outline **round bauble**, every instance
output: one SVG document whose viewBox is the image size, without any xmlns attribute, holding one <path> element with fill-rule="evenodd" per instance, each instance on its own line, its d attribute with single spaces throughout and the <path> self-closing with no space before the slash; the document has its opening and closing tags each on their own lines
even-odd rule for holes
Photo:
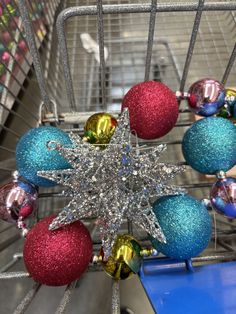
<svg viewBox="0 0 236 314">
<path fill-rule="evenodd" d="M 37 189 L 29 183 L 19 180 L 17 182 L 13 181 L 6 184 L 0 187 L 0 219 L 12 223 L 12 222 L 16 223 L 19 218 L 24 219 L 28 217 L 32 213 L 36 207 L 36 202 L 38 195 Z"/>
<path fill-rule="evenodd" d="M 139 138 L 146 139 L 155 139 L 163 136 L 169 132 L 174 126 L 177 120 L 179 111 L 178 104 L 175 94 L 165 85 L 163 83 L 152 81 L 148 81 L 136 85 L 131 88 L 125 96 L 122 103 L 122 110 L 127 107 L 129 110 L 131 130 L 136 133 Z"/>
<path fill-rule="evenodd" d="M 235 118 L 236 120 L 236 91 L 232 89 L 226 89 L 226 98 L 224 106 L 222 107 L 221 108 L 217 114 L 217 116 L 229 119 L 231 118 Z"/>
<path fill-rule="evenodd" d="M 22 59 L 22 55 L 18 53 L 15 53 L 14 55 L 14 59 L 18 62 Z"/>
<path fill-rule="evenodd" d="M 8 63 L 10 59 L 10 55 L 6 50 L 2 55 L 2 59 L 3 63 L 8 64 Z"/>
<path fill-rule="evenodd" d="M 103 268 L 108 275 L 117 280 L 127 279 L 140 270 L 142 259 L 141 254 L 140 256 L 141 247 L 137 240 L 133 237 L 129 235 L 118 235 L 112 249 L 112 253 L 107 260 L 103 259 L 102 264 Z M 103 257 L 103 252 L 101 249 L 101 254 Z"/>
<path fill-rule="evenodd" d="M 224 178 L 218 179 L 211 189 L 210 197 L 211 203 L 214 209 L 219 213 L 229 218 L 236 218 L 236 179 L 232 177 L 228 177 Z"/>
<path fill-rule="evenodd" d="M 84 128 L 85 132 L 85 136 L 84 139 L 90 143 L 100 145 L 104 147 L 103 143 L 104 144 L 108 144 L 109 143 L 112 136 L 113 135 L 117 125 L 117 121 L 113 116 L 108 113 L 107 113 L 101 112 L 103 113 L 97 113 L 91 116 L 86 122 Z"/>
<path fill-rule="evenodd" d="M 11 13 L 9 14 L 14 15 L 16 11 L 16 8 L 12 5 L 9 3 L 8 2 L 7 6 L 8 11 L 7 14 Z"/>
<path fill-rule="evenodd" d="M 187 98 L 190 109 L 196 114 L 198 115 L 207 117 L 216 114 L 219 110 L 225 103 L 225 90 L 223 84 L 213 79 L 206 78 L 198 81 L 192 84 L 188 92 L 188 98 Z"/>
<path fill-rule="evenodd" d="M 183 154 L 187 162 L 191 167 L 200 172 L 206 174 L 214 174 L 222 170 L 225 172 L 232 168 L 236 163 L 236 126 L 228 120 L 217 117 L 210 117 L 208 118 L 202 119 L 196 122 L 188 129 L 183 138 L 182 147 Z"/>
<path fill-rule="evenodd" d="M 51 150 L 48 148 L 48 144 L 50 141 L 54 141 L 60 144 L 65 145 L 72 145 L 69 137 L 66 133 L 59 129 L 55 127 L 47 126 L 35 128 L 29 130 L 26 134 L 22 136 L 17 145 L 16 150 L 16 159 L 17 167 L 19 174 L 34 184 L 39 186 L 43 186 L 47 187 L 56 185 L 55 183 L 49 180 L 39 177 L 37 174 L 38 171 L 54 170 L 67 169 L 71 167 L 67 161 L 59 154 L 57 150 Z"/>
<path fill-rule="evenodd" d="M 79 221 L 70 224 L 53 231 L 49 231 L 49 225 L 56 216 L 53 215 L 38 222 L 29 232 L 26 237 L 23 254 L 25 265 L 27 270 L 33 279 L 39 283 L 51 286 L 59 286 L 68 284 L 79 278 L 88 266 L 92 255 L 92 241 L 89 233 L 86 227 Z"/>
<path fill-rule="evenodd" d="M 3 31 L 1 35 L 1 39 L 6 45 L 9 44 L 12 40 L 12 38 L 9 32 L 5 31 L 4 32 Z"/>
<path fill-rule="evenodd" d="M 18 43 L 18 48 L 23 51 L 26 51 L 27 49 L 27 45 L 25 40 L 20 40 L 19 45 Z"/>
<path fill-rule="evenodd" d="M 160 252 L 169 257 L 182 260 L 188 259 L 197 255 L 206 248 L 211 237 L 212 227 L 212 222 L 207 210 L 203 204 L 192 197 L 187 195 L 174 196 L 162 197 L 154 203 L 153 208 L 155 214 L 166 238 L 166 243 L 161 243 L 155 239 L 151 238 L 152 243 L 155 249 Z"/>
</svg>

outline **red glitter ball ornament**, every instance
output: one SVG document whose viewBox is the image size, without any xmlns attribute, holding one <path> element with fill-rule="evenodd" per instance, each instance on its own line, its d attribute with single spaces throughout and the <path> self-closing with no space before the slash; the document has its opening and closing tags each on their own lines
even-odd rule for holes
<svg viewBox="0 0 236 314">
<path fill-rule="evenodd" d="M 148 81 L 146 82 L 140 83 L 132 87 L 125 96 L 122 103 L 122 110 L 127 107 L 129 110 L 131 130 L 135 132 L 139 138 L 146 139 L 155 139 L 163 136 L 169 132 L 174 126 L 177 120 L 179 111 L 178 104 L 175 94 L 167 86 L 162 83 L 153 81 Z"/>
<path fill-rule="evenodd" d="M 34 280 L 42 284 L 45 284 L 51 286 L 60 286 L 68 284 L 79 278 L 86 269 L 90 261 L 92 254 L 92 241 L 89 232 L 82 222 L 78 221 L 53 231 L 49 231 L 49 225 L 56 216 L 52 215 L 38 222 L 29 232 L 26 237 L 23 254 L 26 268 Z"/>
</svg>

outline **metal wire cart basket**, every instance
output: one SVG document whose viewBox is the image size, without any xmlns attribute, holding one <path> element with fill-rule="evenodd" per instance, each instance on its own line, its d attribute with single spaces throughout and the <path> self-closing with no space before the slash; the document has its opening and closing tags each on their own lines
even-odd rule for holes
<svg viewBox="0 0 236 314">
<path fill-rule="evenodd" d="M 52 0 L 48 1 L 2 0 L 0 4 L 1 49 L 0 78 L 0 133 L 0 166 L 1 184 L 8 182 L 15 169 L 15 147 L 20 137 L 29 129 L 41 124 L 57 126 L 67 132 L 82 134 L 85 121 L 95 112 L 111 112 L 116 118 L 120 112 L 123 97 L 132 86 L 140 82 L 152 80 L 164 83 L 174 91 L 185 92 L 191 84 L 202 78 L 211 77 L 221 82 L 228 88 L 236 88 L 236 1 L 193 0 L 189 2 L 157 0 L 96 0 Z M 36 283 L 30 278 L 24 266 L 22 250 L 25 241 L 14 225 L 0 221 L 0 314 L 41 313 L 132 313 L 139 314 L 158 313 L 162 314 L 177 313 L 220 313 L 231 314 L 236 312 L 236 281 L 235 220 L 216 214 L 209 208 L 214 223 L 212 238 L 208 247 L 201 255 L 192 259 L 196 271 L 187 273 L 184 262 L 169 260 L 161 256 L 145 258 L 140 274 L 118 284 L 106 275 L 99 265 L 91 265 L 82 278 L 65 287 L 50 287 Z M 186 166 L 186 171 L 173 180 L 174 184 L 184 188 L 193 196 L 200 200 L 209 199 L 209 191 L 216 177 L 200 174 L 187 165 L 182 155 L 181 146 L 183 135 L 197 117 L 190 111 L 186 101 L 181 100 L 178 121 L 172 131 L 160 139 L 148 141 L 140 139 L 140 145 L 151 147 L 162 143 L 167 145 L 167 149 L 161 157 L 161 161 Z M 40 188 L 38 210 L 30 221 L 31 225 L 51 213 L 58 212 L 68 203 L 68 199 L 61 195 L 62 187 Z M 149 239 L 142 230 L 130 221 L 123 221 L 120 232 L 132 234 L 138 239 L 144 248 L 150 247 Z M 92 233 L 94 254 L 98 254 L 101 246 L 99 235 L 94 225 L 94 219 L 85 219 L 84 223 Z M 231 169 L 230 174 L 235 176 L 236 170 Z"/>
</svg>

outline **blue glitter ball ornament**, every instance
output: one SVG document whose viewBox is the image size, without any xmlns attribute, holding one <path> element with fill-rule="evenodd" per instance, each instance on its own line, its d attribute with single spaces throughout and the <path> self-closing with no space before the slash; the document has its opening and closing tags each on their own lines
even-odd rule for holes
<svg viewBox="0 0 236 314">
<path fill-rule="evenodd" d="M 211 190 L 210 197 L 211 203 L 214 209 L 219 213 L 229 218 L 236 218 L 236 178 L 231 177 L 227 177 L 225 178 L 221 178 L 216 181 Z"/>
<path fill-rule="evenodd" d="M 211 237 L 212 227 L 211 217 L 208 213 L 207 209 L 203 206 L 201 202 L 188 195 L 180 195 L 176 196 L 161 197 L 154 203 L 153 208 L 155 214 L 166 238 L 166 243 L 162 243 L 151 237 L 151 241 L 155 249 L 160 252 L 169 257 L 182 260 L 188 259 L 197 255 L 206 248 Z"/>
<path fill-rule="evenodd" d="M 188 129 L 183 138 L 182 147 L 183 154 L 185 159 L 190 166 L 201 173 L 210 174 L 214 174 L 222 170 L 225 172 L 232 168 L 236 163 L 236 126 L 228 120 L 217 117 L 208 117 L 200 120 L 196 122 Z"/>
<path fill-rule="evenodd" d="M 35 185 L 47 187 L 53 186 L 56 184 L 49 180 L 39 177 L 37 174 L 38 171 L 54 170 L 65 169 L 71 168 L 67 161 L 55 150 L 49 150 L 47 145 L 49 141 L 54 141 L 63 145 L 72 145 L 69 136 L 63 131 L 55 127 L 45 126 L 31 129 L 25 134 L 21 137 L 17 145 L 16 150 L 16 157 L 17 169 L 19 172 L 19 174 Z"/>
</svg>

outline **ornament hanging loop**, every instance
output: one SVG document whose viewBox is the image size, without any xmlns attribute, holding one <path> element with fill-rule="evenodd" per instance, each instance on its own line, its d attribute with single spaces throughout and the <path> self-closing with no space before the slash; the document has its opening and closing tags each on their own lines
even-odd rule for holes
<svg viewBox="0 0 236 314">
<path fill-rule="evenodd" d="M 225 179 L 226 177 L 226 173 L 224 171 L 220 171 L 216 173 L 217 180 L 218 179 Z"/>
<path fill-rule="evenodd" d="M 52 112 L 53 110 L 52 117 L 49 119 L 48 117 L 47 120 L 49 122 L 50 122 L 54 123 L 59 124 L 59 119 L 57 105 L 56 101 L 54 99 L 50 99 L 50 103 L 52 106 Z M 47 113 L 48 109 L 44 102 L 41 102 L 39 108 L 39 113 L 38 126 L 40 126 L 44 123 L 45 113 L 46 111 Z M 44 111 L 44 115 L 43 113 Z"/>
<path fill-rule="evenodd" d="M 60 144 L 55 141 L 49 141 L 48 140 L 47 145 L 48 150 L 60 150 L 58 149 L 62 146 Z"/>
<path fill-rule="evenodd" d="M 14 183 L 15 182 L 17 182 L 19 177 L 20 176 L 18 171 L 16 169 L 15 171 L 13 171 L 12 175 Z"/>
</svg>

